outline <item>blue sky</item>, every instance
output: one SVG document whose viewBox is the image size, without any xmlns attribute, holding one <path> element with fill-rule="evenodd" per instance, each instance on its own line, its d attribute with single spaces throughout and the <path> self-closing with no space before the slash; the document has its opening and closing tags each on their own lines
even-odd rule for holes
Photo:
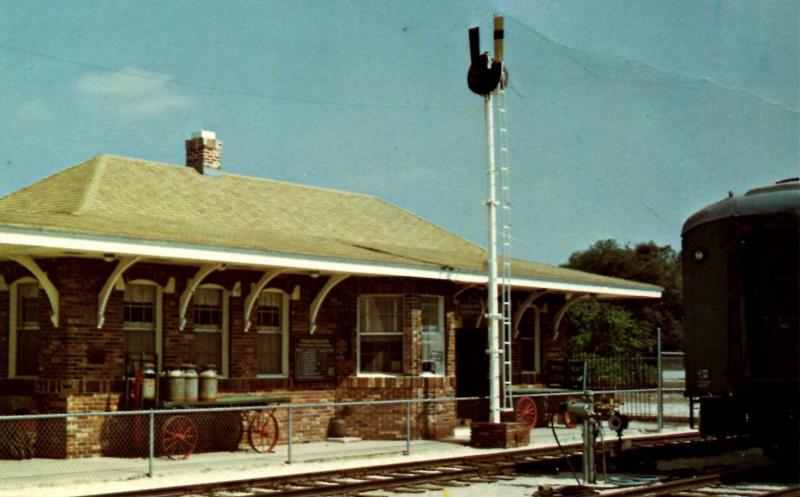
<svg viewBox="0 0 800 497">
<path fill-rule="evenodd" d="M 213 129 L 224 142 L 224 171 L 372 194 L 418 214 L 477 243 L 485 244 L 485 144 L 482 100 L 466 88 L 468 57 L 467 28 L 479 24 L 487 51 L 493 10 L 506 16 L 506 60 L 512 84 L 508 99 L 514 256 L 556 264 L 601 238 L 633 243 L 649 240 L 678 247 L 681 223 L 693 211 L 726 195 L 800 174 L 798 154 L 798 1 L 477 1 L 139 1 L 72 1 L 63 3 L 2 0 L 0 12 L 0 196 L 103 152 L 181 164 L 184 140 L 196 129 Z"/>
</svg>

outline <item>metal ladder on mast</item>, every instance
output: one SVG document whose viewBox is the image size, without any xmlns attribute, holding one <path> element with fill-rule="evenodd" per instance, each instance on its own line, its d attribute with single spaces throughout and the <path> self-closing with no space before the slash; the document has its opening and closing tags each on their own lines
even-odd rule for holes
<svg viewBox="0 0 800 497">
<path fill-rule="evenodd" d="M 513 411 L 512 384 L 512 332 L 511 285 L 511 224 L 510 220 L 511 208 L 509 171 L 508 148 L 508 122 L 505 91 L 502 85 L 496 90 L 498 124 L 498 140 L 497 151 L 499 171 L 501 244 L 500 248 L 501 280 L 500 284 L 501 330 L 502 345 L 501 350 L 502 365 L 501 372 L 501 411 Z"/>
</svg>

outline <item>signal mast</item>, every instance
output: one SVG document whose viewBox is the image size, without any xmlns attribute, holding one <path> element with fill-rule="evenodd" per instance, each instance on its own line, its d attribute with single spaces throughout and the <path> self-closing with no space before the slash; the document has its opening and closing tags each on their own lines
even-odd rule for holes
<svg viewBox="0 0 800 497">
<path fill-rule="evenodd" d="M 471 61 L 467 77 L 468 89 L 484 98 L 487 139 L 487 170 L 488 198 L 486 202 L 488 218 L 488 300 L 486 317 L 489 327 L 488 331 L 490 422 L 500 423 L 501 397 L 504 410 L 512 410 L 511 385 L 511 339 L 510 232 L 509 213 L 510 209 L 507 155 L 508 150 L 504 90 L 507 80 L 507 75 L 503 62 L 504 20 L 503 16 L 494 16 L 494 54 L 480 53 L 479 27 L 469 28 L 469 37 Z M 502 266 L 501 304 L 498 310 L 497 229 L 497 206 L 501 206 L 502 228 L 501 260 Z M 501 168 L 496 167 L 495 148 L 494 97 L 499 97 L 500 144 Z M 499 330 L 501 323 L 503 330 L 503 346 L 501 351 L 499 345 Z M 500 183 L 500 199 L 498 202 L 497 188 L 498 178 Z M 503 365 L 501 383 L 501 356 Z M 502 392 L 498 391 L 502 385 Z"/>
</svg>

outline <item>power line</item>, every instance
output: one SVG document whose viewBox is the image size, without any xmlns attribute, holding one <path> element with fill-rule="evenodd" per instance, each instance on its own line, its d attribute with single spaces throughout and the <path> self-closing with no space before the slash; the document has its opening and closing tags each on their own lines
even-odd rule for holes
<svg viewBox="0 0 800 497">
<path fill-rule="evenodd" d="M 0 49 L 25 55 L 76 66 L 89 68 L 110 73 L 120 74 L 148 81 L 157 81 L 169 84 L 208 91 L 260 99 L 289 101 L 307 104 L 346 107 L 384 109 L 406 109 L 429 110 L 435 109 L 442 110 L 469 110 L 472 106 L 412 105 L 348 102 L 270 94 L 252 91 L 227 88 L 181 80 L 177 80 L 168 76 L 159 76 L 155 74 L 143 74 L 139 72 L 121 69 L 89 62 L 66 58 L 0 43 Z"/>
</svg>

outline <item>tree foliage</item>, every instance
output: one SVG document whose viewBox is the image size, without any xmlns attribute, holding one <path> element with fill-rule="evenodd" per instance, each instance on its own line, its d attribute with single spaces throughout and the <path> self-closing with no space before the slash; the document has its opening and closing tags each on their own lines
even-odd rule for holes
<svg viewBox="0 0 800 497">
<path fill-rule="evenodd" d="M 612 304 L 593 302 L 577 304 L 566 314 L 566 322 L 572 337 L 570 345 L 573 351 L 603 353 L 642 352 L 652 350 L 655 344 L 656 328 L 660 327 L 662 331 L 662 346 L 664 350 L 680 350 L 681 344 L 683 314 L 680 257 L 669 245 L 659 246 L 652 242 L 621 246 L 614 240 L 600 240 L 586 250 L 574 252 L 564 266 L 575 269 L 657 285 L 664 289 L 661 300 L 645 299 L 632 300 Z"/>
</svg>

